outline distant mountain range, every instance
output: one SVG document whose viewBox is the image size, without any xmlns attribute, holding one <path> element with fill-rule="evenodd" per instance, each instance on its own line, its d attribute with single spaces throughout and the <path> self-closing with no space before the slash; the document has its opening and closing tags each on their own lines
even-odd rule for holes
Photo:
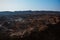
<svg viewBox="0 0 60 40">
<path fill-rule="evenodd" d="M 60 14 L 60 11 L 13 11 L 15 12 L 7 11 L 2 11 L 4 12 L 0 12 L 0 15 L 12 15 L 23 14 Z"/>
</svg>

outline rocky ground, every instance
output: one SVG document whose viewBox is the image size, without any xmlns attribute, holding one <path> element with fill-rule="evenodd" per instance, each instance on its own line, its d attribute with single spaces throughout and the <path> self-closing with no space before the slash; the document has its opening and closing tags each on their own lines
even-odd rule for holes
<svg viewBox="0 0 60 40">
<path fill-rule="evenodd" d="M 4 17 L 6 16 L 0 17 L 0 40 L 60 40 L 60 15 L 52 14 L 41 14 L 39 15 L 27 15 L 27 17 L 23 17 L 23 18 L 18 15 L 17 17 L 17 15 L 11 18 L 10 16 L 10 18 Z"/>
</svg>

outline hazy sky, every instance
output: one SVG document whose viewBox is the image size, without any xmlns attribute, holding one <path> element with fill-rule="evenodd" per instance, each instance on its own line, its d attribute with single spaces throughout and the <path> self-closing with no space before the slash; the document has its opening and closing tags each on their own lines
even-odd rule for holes
<svg viewBox="0 0 60 40">
<path fill-rule="evenodd" d="M 51 10 L 56 11 L 60 11 L 60 0 L 0 0 L 0 11 L 14 11 L 27 10 Z"/>
</svg>

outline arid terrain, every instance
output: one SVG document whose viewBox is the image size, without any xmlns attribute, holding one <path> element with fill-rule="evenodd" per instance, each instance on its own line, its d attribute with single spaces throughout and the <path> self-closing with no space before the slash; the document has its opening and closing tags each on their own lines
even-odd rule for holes
<svg viewBox="0 0 60 40">
<path fill-rule="evenodd" d="M 0 40 L 60 40 L 60 12 L 46 11 L 48 12 L 42 11 L 36 11 L 30 12 L 32 11 L 27 11 L 19 12 L 20 11 L 16 12 L 0 12 L 0 16 L 1 14 L 0 19 Z M 10 14 L 12 13 L 12 15 Z M 9 13 L 9 14 L 8 15 L 8 13 Z M 22 13 L 23 13 L 23 14 L 22 15 Z M 7 14 L 7 15 L 6 16 L 6 14 Z"/>
</svg>

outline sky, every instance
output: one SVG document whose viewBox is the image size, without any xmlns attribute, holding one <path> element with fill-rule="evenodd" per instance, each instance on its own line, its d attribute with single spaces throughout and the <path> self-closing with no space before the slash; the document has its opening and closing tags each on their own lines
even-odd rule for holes
<svg viewBox="0 0 60 40">
<path fill-rule="evenodd" d="M 32 11 L 37 10 L 45 10 L 49 11 L 47 10 L 54 11 L 60 11 L 60 0 L 0 0 L 0 11 L 19 11 L 30 10 L 34 10 Z"/>
</svg>

